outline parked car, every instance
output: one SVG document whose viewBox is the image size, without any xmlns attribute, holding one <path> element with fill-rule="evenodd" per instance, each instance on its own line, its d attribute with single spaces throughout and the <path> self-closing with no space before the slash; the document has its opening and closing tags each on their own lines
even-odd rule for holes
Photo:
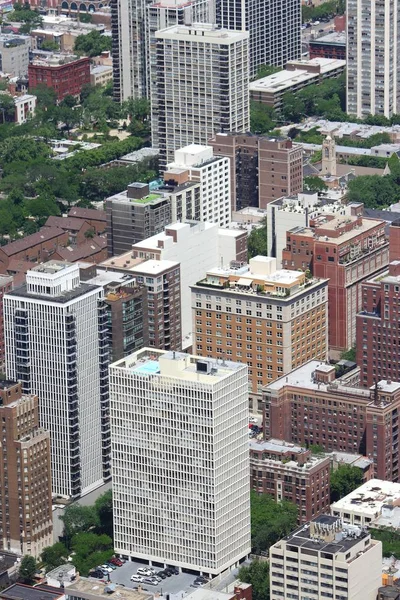
<svg viewBox="0 0 400 600">
<path fill-rule="evenodd" d="M 110 562 L 109 562 L 107 563 L 106 563 L 108 567 L 112 569 L 112 570 L 116 570 L 117 566 L 114 564 Z"/>
<path fill-rule="evenodd" d="M 155 574 L 155 570 L 149 567 L 139 567 L 137 570 L 137 574 L 142 575 L 146 577 L 150 577 L 154 575 Z"/>
<path fill-rule="evenodd" d="M 112 564 L 116 565 L 118 567 L 122 566 L 125 563 L 122 560 L 116 557 L 112 557 L 109 562 Z"/>
<path fill-rule="evenodd" d="M 132 582 L 135 582 L 142 583 L 144 579 L 141 575 L 135 574 L 133 574 L 130 579 L 131 579 Z"/>
<path fill-rule="evenodd" d="M 145 579 L 144 577 L 143 583 L 151 585 L 158 585 L 159 581 L 157 578 L 153 577 L 146 577 Z"/>
<path fill-rule="evenodd" d="M 104 564 L 99 567 L 99 568 L 109 573 L 111 573 L 114 569 L 110 566 L 106 564 Z"/>
<path fill-rule="evenodd" d="M 161 570 L 161 571 L 156 572 L 156 577 L 163 579 L 165 579 L 167 576 L 165 572 Z"/>
<path fill-rule="evenodd" d="M 102 579 L 104 577 L 104 573 L 101 571 L 97 569 L 95 570 L 90 572 L 89 575 L 90 577 L 99 578 L 97 579 Z"/>
<path fill-rule="evenodd" d="M 257 418 L 253 417 L 249 417 L 249 423 L 257 424 Z"/>
<path fill-rule="evenodd" d="M 179 575 L 179 569 L 177 567 L 173 566 L 168 566 L 167 568 L 173 573 L 171 574 L 178 575 Z"/>
<path fill-rule="evenodd" d="M 165 570 L 164 568 L 164 572 L 167 577 L 171 577 L 173 573 L 172 572 L 170 569 L 166 568 Z"/>
<path fill-rule="evenodd" d="M 209 580 L 205 577 L 201 576 L 197 576 L 195 580 L 196 581 L 198 581 L 202 583 L 207 583 Z"/>
</svg>

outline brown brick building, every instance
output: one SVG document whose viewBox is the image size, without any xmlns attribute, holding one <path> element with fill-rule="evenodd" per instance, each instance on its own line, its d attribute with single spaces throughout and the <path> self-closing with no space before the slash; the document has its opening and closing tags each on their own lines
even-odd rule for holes
<svg viewBox="0 0 400 600">
<path fill-rule="evenodd" d="M 284 270 L 276 271 L 276 258 L 254 257 L 246 266 L 229 269 L 216 269 L 208 272 L 205 278 L 192 287 L 193 341 L 194 353 L 206 357 L 223 358 L 248 364 L 249 372 L 250 391 L 254 394 L 260 393 L 264 386 L 314 357 L 325 358 L 327 353 L 327 280 L 306 279 L 304 273 Z"/>
<path fill-rule="evenodd" d="M 45 227 L 57 227 L 68 233 L 69 237 L 69 244 L 73 246 L 81 245 L 87 241 L 87 232 L 94 232 L 94 228 L 86 221 L 72 217 L 68 217 L 50 216 L 45 223 Z"/>
<path fill-rule="evenodd" d="M 266 441 L 250 441 L 250 482 L 252 489 L 258 493 L 265 493 L 271 495 L 276 501 L 287 500 L 297 505 L 299 510 L 299 523 L 307 522 L 320 514 L 329 513 L 330 501 L 330 458 L 325 456 L 319 457 L 313 456 L 311 451 L 296 445 L 280 440 L 271 439 Z"/>
<path fill-rule="evenodd" d="M 84 242 L 77 246 L 72 246 L 68 245 L 67 247 L 59 246 L 54 252 L 52 256 L 55 260 L 63 260 L 72 263 L 80 261 L 90 261 L 98 264 L 107 258 L 107 241 L 106 237 L 100 236 L 95 236 L 95 237 L 87 239 Z"/>
<path fill-rule="evenodd" d="M 87 222 L 93 227 L 97 234 L 101 234 L 105 232 L 106 228 L 106 215 L 105 211 L 85 208 L 74 206 L 69 210 L 68 217 L 78 218 Z"/>
<path fill-rule="evenodd" d="M 0 272 L 7 273 L 7 268 L 11 259 L 18 260 L 29 261 L 33 263 L 43 262 L 49 259 L 54 252 L 57 246 L 61 245 L 64 246 L 68 245 L 68 233 L 56 227 L 44 227 L 36 233 L 14 241 L 4 246 L 0 247 Z"/>
<path fill-rule="evenodd" d="M 4 333 L 4 328 L 3 305 L 3 295 L 12 290 L 13 286 L 13 277 L 0 275 L 0 372 L 4 373 L 5 365 L 5 356 Z"/>
<path fill-rule="evenodd" d="M 329 278 L 329 349 L 333 357 L 338 357 L 343 350 L 347 350 L 355 343 L 356 333 L 356 314 L 361 308 L 361 290 L 360 283 L 382 271 L 388 265 L 389 255 L 389 245 L 385 233 L 385 221 L 361 217 L 355 205 L 354 215 L 335 218 L 329 215 L 319 217 L 311 227 L 296 227 L 286 233 L 286 247 L 282 253 L 282 266 L 287 269 L 310 271 L 316 278 Z"/>
<path fill-rule="evenodd" d="M 2 443 L 0 449 L 0 487 L 1 491 L 0 504 L 1 513 L 0 520 L 1 531 L 0 540 L 1 549 L 22 554 L 29 554 L 38 557 L 44 548 L 53 544 L 53 538 L 50 457 L 50 435 L 39 427 L 38 400 L 36 396 L 22 394 L 20 382 L 0 381 L 0 415 L 2 427 Z"/>
<path fill-rule="evenodd" d="M 399 440 L 400 384 L 389 381 L 382 381 L 368 389 L 358 387 L 359 369 L 354 367 L 336 379 L 336 367 L 313 360 L 267 386 L 263 391 L 265 436 L 283 439 L 293 444 L 306 445 L 316 444 L 331 452 L 340 451 L 353 453 L 358 452 L 373 460 L 375 478 L 399 482 Z"/>
<path fill-rule="evenodd" d="M 288 138 L 270 138 L 251 134 L 219 133 L 208 142 L 214 148 L 214 155 L 229 157 L 231 166 L 231 205 L 232 211 L 239 210 L 248 206 L 263 208 L 270 202 L 280 197 L 295 194 L 301 191 L 303 187 L 303 151 L 301 145 L 295 144 Z"/>
</svg>

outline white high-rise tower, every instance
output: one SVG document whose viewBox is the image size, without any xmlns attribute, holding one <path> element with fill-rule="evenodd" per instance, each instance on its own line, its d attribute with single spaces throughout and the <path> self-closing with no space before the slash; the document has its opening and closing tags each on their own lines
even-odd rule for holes
<svg viewBox="0 0 400 600">
<path fill-rule="evenodd" d="M 103 287 L 80 283 L 79 267 L 74 264 L 51 261 L 38 266 L 27 272 L 25 285 L 4 296 L 4 317 L 7 377 L 21 381 L 23 392 L 36 394 L 39 399 L 39 415 L 40 425 L 51 433 L 52 486 L 53 494 L 65 497 L 78 497 L 97 487 L 110 477 L 110 447 L 108 377 L 109 352 L 108 347 L 106 307 L 103 302 Z"/>
<path fill-rule="evenodd" d="M 222 360 L 206 359 L 181 353 L 144 349 L 110 365 L 110 385 L 114 529 L 114 546 L 117 553 L 165 564 L 170 564 L 210 574 L 218 574 L 236 563 L 250 553 L 249 457 L 247 428 L 248 420 L 248 386 L 247 365 Z"/>
</svg>

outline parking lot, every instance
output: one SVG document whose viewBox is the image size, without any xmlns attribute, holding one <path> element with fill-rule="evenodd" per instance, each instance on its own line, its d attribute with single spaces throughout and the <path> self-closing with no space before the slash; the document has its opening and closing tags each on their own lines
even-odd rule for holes
<svg viewBox="0 0 400 600">
<path fill-rule="evenodd" d="M 172 575 L 161 581 L 161 583 L 155 586 L 146 584 L 141 584 L 142 589 L 151 593 L 157 592 L 162 593 L 176 594 L 183 591 L 185 595 L 190 592 L 195 590 L 195 587 L 191 587 L 196 577 L 195 574 L 181 573 L 178 575 Z M 147 566 L 142 563 L 131 561 L 133 562 L 127 562 L 121 567 L 117 567 L 110 575 L 111 582 L 123 584 L 130 589 L 137 588 L 139 584 L 135 582 L 131 582 L 130 578 L 137 570 L 140 567 Z M 154 567 L 158 571 L 163 569 Z"/>
</svg>

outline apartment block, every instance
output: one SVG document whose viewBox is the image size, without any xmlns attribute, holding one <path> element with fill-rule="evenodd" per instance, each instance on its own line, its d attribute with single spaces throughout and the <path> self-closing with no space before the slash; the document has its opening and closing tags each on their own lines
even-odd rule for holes
<svg viewBox="0 0 400 600">
<path fill-rule="evenodd" d="M 214 155 L 228 157 L 230 161 L 231 189 L 231 202 L 232 212 L 251 206 L 264 209 L 271 202 L 283 196 L 289 196 L 302 191 L 303 185 L 303 151 L 302 147 L 285 138 L 271 138 L 250 134 L 224 133 L 215 133 L 208 143 L 213 147 Z"/>
<path fill-rule="evenodd" d="M 168 164 L 164 173 L 164 180 L 173 182 L 184 181 L 198 182 L 200 186 L 200 220 L 215 223 L 222 227 L 228 226 L 231 220 L 230 185 L 230 163 L 227 157 L 214 156 L 212 147 L 193 144 L 175 151 L 173 163 Z"/>
<path fill-rule="evenodd" d="M 278 502 L 284 500 L 292 502 L 298 506 L 298 519 L 300 523 L 304 523 L 321 514 L 329 512 L 330 502 L 330 458 L 323 456 L 314 456 L 311 451 L 297 445 L 280 440 L 271 439 L 263 441 L 250 440 L 250 480 L 252 489 L 259 494 L 265 493 L 270 495 Z"/>
<path fill-rule="evenodd" d="M 31 40 L 30 36 L 26 36 L 11 34 L 0 34 L 0 71 L 7 74 L 11 77 L 25 77 L 28 75 L 29 57 L 31 46 Z"/>
<path fill-rule="evenodd" d="M 384 220 L 362 218 L 362 206 L 355 205 L 351 216 L 347 215 L 333 218 L 328 215 L 319 219 L 313 227 L 295 227 L 286 233 L 286 247 L 282 253 L 282 263 L 284 268 L 299 270 L 310 270 L 315 277 L 329 278 L 329 349 L 332 357 L 339 357 L 341 352 L 351 347 L 356 341 L 356 314 L 361 308 L 361 283 L 380 272 L 387 266 L 389 258 L 389 245 L 385 232 L 385 224 Z"/>
<path fill-rule="evenodd" d="M 346 112 L 361 119 L 371 114 L 381 115 L 389 118 L 400 111 L 399 102 L 400 82 L 398 64 L 398 55 L 400 43 L 400 30 L 398 26 L 398 5 L 397 0 L 381 0 L 377 3 L 372 0 L 348 0 L 346 14 L 346 30 L 347 36 L 346 57 L 347 67 Z M 364 17 L 369 14 L 369 18 Z"/>
<path fill-rule="evenodd" d="M 0 372 L 4 374 L 5 368 L 5 354 L 4 331 L 4 324 L 3 301 L 4 294 L 5 294 L 13 289 L 13 276 L 8 276 L 0 275 Z"/>
<path fill-rule="evenodd" d="M 48 56 L 43 56 L 35 59 L 29 64 L 28 68 L 29 88 L 35 88 L 42 85 L 52 88 L 55 92 L 58 101 L 62 101 L 67 95 L 79 96 L 84 86 L 90 84 L 90 58 L 77 56 L 68 54 L 55 54 Z"/>
<path fill-rule="evenodd" d="M 389 268 L 380 275 L 367 281 L 362 284 L 362 302 L 361 311 L 357 314 L 356 321 L 357 326 L 356 345 L 357 361 L 361 369 L 361 381 L 364 386 L 370 386 L 382 379 L 400 381 L 400 370 L 399 366 L 400 350 L 400 338 L 398 330 L 398 316 L 400 293 L 400 261 L 394 261 L 389 264 Z"/>
<path fill-rule="evenodd" d="M 316 356 L 325 359 L 327 352 L 327 322 L 328 282 L 324 279 L 306 279 L 304 273 L 285 270 L 276 270 L 276 260 L 258 255 L 243 266 L 234 266 L 230 269 L 217 267 L 207 273 L 205 277 L 192 287 L 192 300 L 194 336 L 193 345 L 195 353 L 214 358 L 226 358 L 247 364 L 249 368 L 249 386 L 252 393 L 260 392 L 265 385 Z M 273 435 L 281 439 L 286 437 Z"/>
<path fill-rule="evenodd" d="M 130 250 L 133 244 L 143 240 L 163 230 L 166 225 L 171 222 L 171 205 L 169 196 L 165 193 L 150 193 L 148 184 L 140 183 L 131 183 L 126 190 L 106 199 L 107 233 L 107 244 L 109 256 L 119 255 Z"/>
<path fill-rule="evenodd" d="M 52 487 L 54 495 L 68 498 L 81 496 L 98 487 L 110 477 L 110 434 L 109 423 L 107 314 L 103 299 L 103 287 L 81 283 L 78 265 L 56 261 L 51 261 L 35 267 L 26 273 L 26 284 L 4 295 L 4 316 L 6 355 L 6 372 L 8 377 L 21 382 L 23 392 L 36 394 L 40 398 L 39 413 L 40 424 L 51 434 Z"/>
<path fill-rule="evenodd" d="M 286 3 L 281 0 L 269 0 L 265 2 L 258 0 L 219 0 L 216 4 L 216 22 L 221 26 L 227 29 L 250 31 L 249 48 L 250 78 L 254 78 L 257 74 L 260 65 L 271 65 L 283 68 L 287 61 L 301 59 L 301 4 L 292 0 Z"/>
<path fill-rule="evenodd" d="M 2 492 L 0 500 L 1 515 L 0 520 L 0 547 L 2 551 L 13 552 L 19 555 L 31 555 L 38 558 L 44 548 L 53 544 L 53 538 L 50 453 L 50 434 L 39 427 L 38 399 L 35 395 L 22 393 L 21 383 L 2 379 L 0 383 L 0 415 L 2 423 L 2 443 L 0 449 L 0 483 Z"/>
<path fill-rule="evenodd" d="M 244 132 L 250 129 L 249 105 L 248 40 L 249 34 L 245 31 L 231 31 L 220 29 L 211 24 L 196 24 L 192 26 L 177 25 L 156 32 L 157 46 L 156 50 L 157 60 L 155 71 L 151 76 L 155 83 L 152 89 L 151 103 L 152 107 L 152 146 L 159 149 L 160 168 L 164 169 L 165 165 L 173 161 L 175 150 L 191 144 L 207 144 L 209 139 L 218 130 Z"/>
<path fill-rule="evenodd" d="M 311 59 L 318 57 L 340 60 L 346 60 L 346 33 L 336 27 L 336 31 L 309 41 L 309 53 Z"/>
<path fill-rule="evenodd" d="M 341 519 L 328 515 L 322 515 L 315 518 L 308 524 L 300 527 L 270 548 L 270 600 L 309 598 L 347 600 L 376 600 L 378 590 L 382 583 L 382 543 L 374 540 L 366 530 L 341 523 Z"/>
<path fill-rule="evenodd" d="M 358 452 L 374 461 L 374 475 L 378 478 L 393 481 L 399 481 L 399 445 L 398 440 L 400 397 L 400 384 L 383 380 L 368 389 L 359 387 L 360 371 L 354 363 L 337 365 L 338 373 L 333 365 L 326 364 L 313 360 L 265 387 L 263 391 L 265 435 L 293 443 L 307 446 L 312 444 L 321 445 L 327 452 Z"/>
<path fill-rule="evenodd" d="M 147 239 L 132 246 L 131 258 L 138 259 L 168 260 L 178 262 L 180 267 L 182 326 L 182 348 L 192 347 L 192 312 L 191 303 L 185 300 L 190 296 L 190 286 L 195 284 L 211 268 L 219 261 L 229 265 L 231 261 L 245 262 L 247 258 L 247 232 L 220 228 L 216 225 L 206 222 L 192 223 L 178 223 L 170 225 L 162 233 Z"/>
<path fill-rule="evenodd" d="M 239 563 L 250 551 L 249 462 L 247 428 L 248 418 L 247 369 L 245 365 L 228 361 L 218 361 L 176 352 L 162 352 L 148 348 L 110 365 L 114 542 L 116 553 L 164 565 L 168 564 L 202 573 L 216 575 Z"/>
</svg>

